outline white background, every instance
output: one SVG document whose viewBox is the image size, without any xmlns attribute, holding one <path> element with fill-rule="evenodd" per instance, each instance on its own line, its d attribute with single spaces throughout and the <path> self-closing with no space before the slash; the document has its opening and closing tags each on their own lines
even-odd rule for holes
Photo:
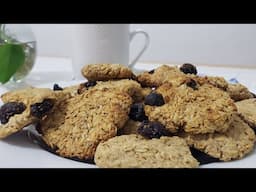
<svg viewBox="0 0 256 192">
<path fill-rule="evenodd" d="M 141 61 L 180 63 L 187 62 L 191 62 L 196 64 L 231 65 L 256 66 L 256 24 L 172 24 L 132 24 L 130 29 L 141 28 L 150 33 L 151 39 L 151 45 L 141 59 Z M 71 30 L 72 25 L 64 24 L 30 24 L 38 42 L 38 55 L 43 56 L 71 57 Z M 142 45 L 142 43 L 139 36 L 136 40 L 132 45 L 131 58 L 134 54 Z"/>
</svg>

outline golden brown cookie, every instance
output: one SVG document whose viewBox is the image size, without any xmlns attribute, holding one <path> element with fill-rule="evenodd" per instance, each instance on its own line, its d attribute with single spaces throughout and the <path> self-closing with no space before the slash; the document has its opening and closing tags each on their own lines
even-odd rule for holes
<svg viewBox="0 0 256 192">
<path fill-rule="evenodd" d="M 35 122 L 46 117 L 46 116 L 52 109 L 57 98 L 55 94 L 51 89 L 41 88 L 26 88 L 26 89 L 11 91 L 6 93 L 1 96 L 2 101 L 5 103 L 0 109 L 0 119 L 1 123 L 0 126 L 0 138 L 4 138 L 14 133 Z"/>
<path fill-rule="evenodd" d="M 210 84 L 221 89 L 226 91 L 228 84 L 226 80 L 222 77 L 218 77 L 206 76 L 202 77 L 194 74 L 186 74 L 181 71 L 177 66 L 173 66 L 163 65 L 154 70 L 147 72 L 141 73 L 143 74 L 138 75 L 138 81 L 144 86 L 154 87 L 158 87 L 165 83 L 170 83 L 174 86 L 179 86 L 183 84 L 188 79 L 194 79 L 198 83 L 201 85 L 206 84 Z"/>
<path fill-rule="evenodd" d="M 238 111 L 241 116 L 252 128 L 256 129 L 256 98 L 251 98 L 253 99 L 248 99 L 240 101 L 235 103 L 237 107 Z"/>
<path fill-rule="evenodd" d="M 90 81 L 103 81 L 117 79 L 134 79 L 135 77 L 135 76 L 131 70 L 127 67 L 125 65 L 117 64 L 89 64 L 91 65 L 87 65 L 82 68 L 82 75 L 87 79 Z"/>
<path fill-rule="evenodd" d="M 124 135 L 112 138 L 105 142 L 99 144 L 96 151 L 95 156 L 95 162 L 97 166 L 104 168 L 195 168 L 199 166 L 199 164 L 196 159 L 192 156 L 188 146 L 184 140 L 178 137 L 162 137 L 159 139 L 152 139 L 148 140 L 138 135 Z"/>
<path fill-rule="evenodd" d="M 206 84 L 210 84 L 227 92 L 234 101 L 238 101 L 246 99 L 253 98 L 254 97 L 252 93 L 244 86 L 240 84 L 231 84 L 226 81 L 223 77 L 205 76 L 204 77 L 198 76 L 194 74 L 185 74 L 182 72 L 180 70 L 177 66 L 173 67 L 165 65 L 162 65 L 154 70 L 147 72 L 141 73 L 143 74 L 138 75 L 138 80 L 141 84 L 142 86 L 157 87 L 158 87 L 165 83 L 170 83 L 174 86 L 179 86 L 183 84 L 188 79 L 192 79 L 196 81 L 201 85 Z"/>
<path fill-rule="evenodd" d="M 235 115 L 231 124 L 229 128 L 226 132 L 222 133 L 204 134 L 193 135 L 188 133 L 180 133 L 179 136 L 183 137 L 187 142 L 191 146 L 213 157 L 218 158 L 224 161 L 228 161 L 238 159 L 240 159 L 252 151 L 254 146 L 255 140 L 255 135 L 253 130 L 237 115 Z"/>
<path fill-rule="evenodd" d="M 156 90 L 157 93 L 164 98 L 164 102 L 161 102 L 159 106 L 154 106 L 154 104 L 147 104 L 145 98 L 145 112 L 148 117 L 150 121 L 157 121 L 161 123 L 171 132 L 176 132 L 181 129 L 187 132 L 195 134 L 203 133 L 224 132 L 228 129 L 230 124 L 232 120 L 232 116 L 237 110 L 235 105 L 233 101 L 227 93 L 209 84 L 204 84 L 200 86 L 198 83 L 192 80 L 178 87 L 175 87 L 170 84 L 164 84 L 157 89 Z M 156 98 L 152 98 L 153 101 Z"/>
<path fill-rule="evenodd" d="M 45 120 L 41 122 L 39 129 L 42 134 L 42 138 L 51 148 L 56 150 L 56 153 L 63 157 L 78 158 L 84 160 L 89 160 L 93 159 L 96 148 L 99 143 L 117 135 L 117 129 L 121 129 L 124 125 L 128 118 L 129 111 L 132 100 L 128 94 L 113 90 L 106 89 L 102 90 L 93 89 L 85 92 L 84 93 L 68 99 L 63 100 Z"/>
<path fill-rule="evenodd" d="M 175 86 L 178 86 L 184 82 L 187 78 L 186 74 L 180 71 L 178 67 L 172 67 L 167 65 L 163 65 L 153 70 L 148 72 L 144 72 L 141 74 L 139 74 L 137 78 L 138 82 L 140 82 L 141 85 L 147 87 L 157 87 L 163 84 L 164 83 L 171 83 Z"/>
</svg>

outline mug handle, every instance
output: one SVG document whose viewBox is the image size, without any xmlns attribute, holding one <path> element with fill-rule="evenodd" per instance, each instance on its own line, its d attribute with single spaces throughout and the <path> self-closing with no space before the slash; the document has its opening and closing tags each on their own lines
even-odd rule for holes
<svg viewBox="0 0 256 192">
<path fill-rule="evenodd" d="M 133 68 L 136 63 L 146 50 L 149 46 L 150 42 L 150 37 L 148 33 L 140 29 L 137 29 L 131 32 L 130 33 L 130 42 L 132 41 L 137 34 L 143 34 L 145 37 L 145 43 L 142 49 L 135 58 L 136 59 L 133 59 L 131 63 L 128 66 L 131 68 Z"/>
</svg>

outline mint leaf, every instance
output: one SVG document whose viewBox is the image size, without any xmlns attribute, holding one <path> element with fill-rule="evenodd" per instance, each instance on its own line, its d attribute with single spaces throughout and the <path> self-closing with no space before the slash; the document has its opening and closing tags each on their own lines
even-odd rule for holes
<svg viewBox="0 0 256 192">
<path fill-rule="evenodd" d="M 22 45 L 16 44 L 2 44 L 4 45 L 0 45 L 0 82 L 4 84 L 4 83 L 8 82 L 10 78 L 14 75 L 21 65 L 24 64 L 25 58 L 25 54 Z"/>
</svg>

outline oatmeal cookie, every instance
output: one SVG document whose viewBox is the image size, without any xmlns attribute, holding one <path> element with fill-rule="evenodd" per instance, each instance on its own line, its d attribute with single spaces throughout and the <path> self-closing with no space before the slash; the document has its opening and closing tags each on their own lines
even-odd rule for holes
<svg viewBox="0 0 256 192">
<path fill-rule="evenodd" d="M 144 72 L 137 77 L 138 82 L 143 86 L 148 87 L 158 87 L 162 85 L 164 83 L 169 82 L 167 83 L 171 83 L 176 86 L 177 86 L 183 83 L 187 78 L 186 74 L 180 71 L 178 67 L 172 67 L 167 65 L 163 65 L 153 70 L 148 72 Z"/>
<path fill-rule="evenodd" d="M 82 74 L 84 77 L 90 81 L 103 81 L 117 79 L 135 79 L 136 77 L 131 70 L 127 67 L 123 65 L 119 64 L 89 64 L 91 65 L 87 65 L 82 68 Z"/>
<path fill-rule="evenodd" d="M 192 156 L 188 146 L 184 140 L 178 137 L 162 137 L 159 139 L 152 139 L 148 140 L 138 135 L 124 135 L 112 138 L 107 141 L 100 144 L 97 148 L 95 155 L 95 162 L 97 166 L 104 168 L 195 168 L 199 166 L 199 164 L 196 159 Z"/>
<path fill-rule="evenodd" d="M 83 160 L 92 160 L 97 146 L 101 142 L 117 135 L 117 130 L 122 128 L 127 120 L 132 99 L 128 94 L 113 90 L 106 89 L 102 90 L 93 89 L 85 92 L 84 93 L 71 98 L 65 99 L 55 109 L 45 120 L 41 122 L 39 129 L 43 139 L 50 148 L 55 149 L 56 153 L 63 157 L 76 158 Z"/>
<path fill-rule="evenodd" d="M 193 135 L 185 132 L 178 134 L 185 139 L 189 145 L 211 156 L 219 159 L 224 161 L 228 161 L 238 159 L 240 159 L 252 151 L 254 146 L 255 140 L 255 135 L 252 129 L 237 115 L 235 115 L 231 124 L 229 128 L 226 132 L 222 133 L 204 134 Z"/>
<path fill-rule="evenodd" d="M 251 98 L 253 99 L 248 99 L 241 101 L 235 103 L 237 107 L 238 111 L 241 116 L 252 128 L 256 129 L 256 98 Z"/>
<path fill-rule="evenodd" d="M 0 109 L 0 138 L 4 138 L 10 135 L 39 120 L 45 118 L 47 114 L 51 111 L 57 99 L 56 95 L 51 89 L 41 88 L 31 88 L 33 87 L 24 89 L 12 91 L 6 93 L 1 96 L 1 98 L 4 103 Z"/>
<path fill-rule="evenodd" d="M 151 96 L 149 101 L 146 104 L 147 98 L 145 100 L 145 105 L 144 110 L 150 121 L 157 121 L 163 124 L 169 131 L 174 133 L 181 129 L 185 130 L 185 132 L 196 134 L 203 133 L 224 132 L 228 129 L 231 122 L 233 114 L 237 111 L 236 107 L 233 101 L 227 93 L 209 84 L 198 85 L 193 79 L 178 87 L 175 87 L 168 83 L 164 84 L 157 89 L 155 94 Z"/>
</svg>

